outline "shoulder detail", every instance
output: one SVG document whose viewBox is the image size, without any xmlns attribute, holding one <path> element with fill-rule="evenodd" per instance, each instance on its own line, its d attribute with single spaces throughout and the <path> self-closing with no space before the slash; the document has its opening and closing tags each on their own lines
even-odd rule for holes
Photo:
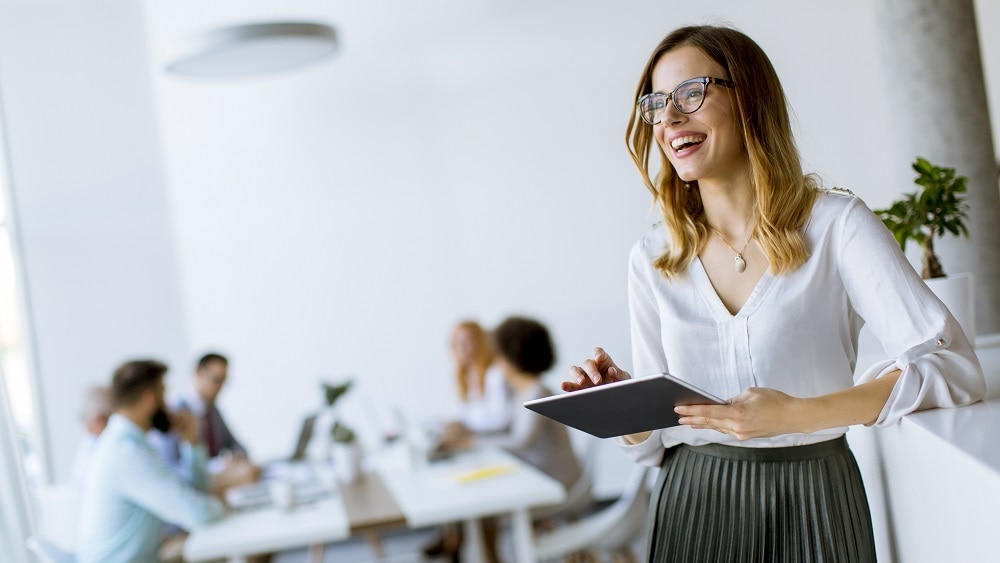
<svg viewBox="0 0 1000 563">
<path fill-rule="evenodd" d="M 650 256 L 659 257 L 665 250 L 668 243 L 668 238 L 665 226 L 662 221 L 652 225 L 634 245 L 633 250 L 638 251 Z"/>
<path fill-rule="evenodd" d="M 820 191 L 824 193 L 846 197 L 850 197 L 853 198 L 857 197 L 851 190 L 844 188 L 834 187 L 829 188 L 821 188 Z"/>
</svg>

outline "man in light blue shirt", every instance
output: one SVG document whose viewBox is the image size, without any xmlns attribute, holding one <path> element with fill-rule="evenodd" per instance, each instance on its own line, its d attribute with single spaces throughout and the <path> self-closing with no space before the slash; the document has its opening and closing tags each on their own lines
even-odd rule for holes
<svg viewBox="0 0 1000 563">
<path fill-rule="evenodd" d="M 97 562 L 108 563 L 156 560 L 165 522 L 171 522 L 189 530 L 196 529 L 222 516 L 225 508 L 218 500 L 206 492 L 210 483 L 205 468 L 206 452 L 200 444 L 197 422 L 190 416 L 172 419 L 181 438 L 181 457 L 193 477 L 193 485 L 186 483 L 167 467 L 146 439 L 146 432 L 153 428 L 162 431 L 169 431 L 172 420 L 165 407 L 164 376 L 168 368 L 155 360 L 126 362 L 115 372 L 112 383 L 112 393 L 116 409 L 95 445 L 83 490 L 77 556 L 81 563 Z"/>
</svg>

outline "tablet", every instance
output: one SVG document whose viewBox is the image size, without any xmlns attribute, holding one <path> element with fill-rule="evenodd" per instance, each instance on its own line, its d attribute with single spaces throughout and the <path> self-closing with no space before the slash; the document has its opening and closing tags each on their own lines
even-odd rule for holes
<svg viewBox="0 0 1000 563">
<path fill-rule="evenodd" d="M 725 404 L 725 401 L 669 374 L 660 374 L 648 377 L 626 380 L 525 402 L 524 407 L 564 424 L 583 431 L 600 438 L 607 438 L 679 425 L 678 416 L 672 408 L 679 405 L 706 404 Z"/>
</svg>

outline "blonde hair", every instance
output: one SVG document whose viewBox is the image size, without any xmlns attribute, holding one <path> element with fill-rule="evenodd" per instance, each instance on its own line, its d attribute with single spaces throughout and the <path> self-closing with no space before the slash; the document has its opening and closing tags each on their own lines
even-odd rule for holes
<svg viewBox="0 0 1000 563">
<path fill-rule="evenodd" d="M 818 181 L 813 175 L 804 175 L 791 129 L 787 103 L 777 74 L 763 50 L 748 36 L 733 29 L 710 26 L 691 26 L 675 30 L 657 46 L 645 66 L 636 91 L 635 100 L 652 91 L 652 70 L 663 54 L 682 46 L 695 46 L 725 69 L 725 78 L 734 82 L 735 110 L 749 161 L 755 239 L 769 261 L 771 271 L 777 275 L 794 271 L 810 256 L 801 232 L 817 194 Z M 653 136 L 653 126 L 645 124 L 634 105 L 626 134 L 626 144 L 647 188 L 651 191 L 663 217 L 670 241 L 665 253 L 653 264 L 668 280 L 685 271 L 703 247 L 709 235 L 697 182 L 687 183 L 678 176 Z M 654 149 L 660 155 L 659 173 L 652 179 L 649 162 Z"/>
<path fill-rule="evenodd" d="M 495 353 L 490 336 L 476 321 L 461 321 L 452 332 L 451 344 L 454 351 L 455 340 L 461 331 L 467 332 L 473 344 L 473 352 L 470 364 L 461 363 L 456 357 L 456 378 L 460 397 L 463 402 L 467 402 L 469 390 L 467 373 L 471 369 L 475 371 L 475 383 L 481 395 L 484 391 L 486 372 L 495 359 Z"/>
</svg>

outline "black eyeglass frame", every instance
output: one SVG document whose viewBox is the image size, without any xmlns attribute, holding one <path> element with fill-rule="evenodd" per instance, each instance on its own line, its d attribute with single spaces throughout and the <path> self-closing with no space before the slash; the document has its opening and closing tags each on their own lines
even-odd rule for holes
<svg viewBox="0 0 1000 563">
<path fill-rule="evenodd" d="M 679 105 L 675 96 L 675 93 L 684 86 L 693 83 L 700 83 L 704 86 L 703 94 L 707 91 L 708 84 L 717 84 L 729 88 L 735 88 L 735 83 L 729 80 L 725 79 L 710 77 L 696 77 L 684 81 L 677 85 L 669 94 L 665 94 L 658 92 L 653 92 L 643 95 L 636 103 L 638 113 L 644 122 L 650 125 L 655 125 L 662 122 L 662 116 L 659 121 L 651 122 L 647 119 L 641 107 L 642 103 L 652 96 L 665 96 L 673 105 L 676 110 L 682 114 L 691 114 L 698 111 L 704 104 L 705 96 L 703 95 L 700 102 L 697 107 L 690 111 L 684 111 Z"/>
</svg>

